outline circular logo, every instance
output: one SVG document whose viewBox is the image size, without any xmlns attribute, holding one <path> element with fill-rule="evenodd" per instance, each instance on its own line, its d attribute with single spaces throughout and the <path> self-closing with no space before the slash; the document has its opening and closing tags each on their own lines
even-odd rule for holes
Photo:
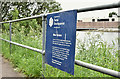
<svg viewBox="0 0 120 79">
<path fill-rule="evenodd" d="M 51 28 L 53 24 L 53 20 L 52 16 L 49 20 L 49 25 Z"/>
</svg>

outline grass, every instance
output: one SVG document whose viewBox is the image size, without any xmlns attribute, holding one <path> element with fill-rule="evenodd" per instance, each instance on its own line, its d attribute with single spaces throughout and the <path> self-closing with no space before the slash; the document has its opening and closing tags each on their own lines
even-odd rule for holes
<svg viewBox="0 0 120 79">
<path fill-rule="evenodd" d="M 87 37 L 86 39 L 85 37 L 83 41 L 79 40 L 78 39 L 77 48 L 78 52 L 77 53 L 76 58 L 79 60 L 89 63 L 100 66 L 114 70 L 118 71 L 118 50 L 115 46 L 114 40 L 113 42 L 112 40 L 113 44 L 109 44 L 101 38 L 100 34 L 97 34 L 93 36 L 89 33 L 88 32 Z"/>
<path fill-rule="evenodd" d="M 106 42 L 102 41 L 101 36 L 99 35 L 90 36 L 90 33 L 86 34 L 89 36 L 89 40 L 84 39 L 84 41 L 78 40 L 77 47 L 76 59 L 79 60 L 96 65 L 111 69 L 118 71 L 118 52 L 114 47 L 114 42 L 113 45 L 109 46 Z M 23 48 L 18 46 L 12 45 L 12 54 L 10 54 L 9 43 L 2 41 L 2 52 L 3 56 L 9 60 L 9 61 L 13 63 L 14 66 L 16 71 L 24 73 L 27 77 L 41 77 L 42 75 L 42 55 L 39 53 Z M 44 76 L 47 77 L 112 77 L 107 75 L 106 75 L 99 72 L 94 71 L 86 68 L 75 65 L 75 74 L 74 76 L 60 70 L 46 64 L 46 69 L 44 73 Z M 33 47 L 40 49 L 42 49 L 42 39 L 41 35 L 33 36 L 32 33 L 30 35 L 26 36 L 21 32 L 16 32 L 16 33 L 12 35 L 12 41 Z M 7 33 L 3 34 L 2 33 L 2 37 L 9 40 L 9 34 Z M 112 53 L 110 52 L 114 52 L 114 56 Z M 86 47 L 87 46 L 89 47 Z"/>
</svg>

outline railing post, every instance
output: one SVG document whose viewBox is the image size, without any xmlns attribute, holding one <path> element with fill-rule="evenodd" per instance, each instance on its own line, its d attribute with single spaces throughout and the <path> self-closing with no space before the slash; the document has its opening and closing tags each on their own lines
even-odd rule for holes
<svg viewBox="0 0 120 79">
<path fill-rule="evenodd" d="M 12 28 L 11 27 L 12 23 L 10 21 L 9 25 L 10 23 L 9 27 L 10 35 L 10 40 L 11 42 L 11 35 L 12 33 L 11 32 Z M 12 46 L 10 42 L 10 53 L 11 55 L 11 46 Z"/>
<path fill-rule="evenodd" d="M 2 37 L 2 24 L 0 24 L 0 37 Z M 0 40 L 0 53 L 2 53 L 2 40 Z M 0 22 L 2 22 L 2 10 L 0 9 Z M 2 2 L 0 0 L 0 8 L 3 8 L 2 7 Z"/>
<path fill-rule="evenodd" d="M 45 52 L 45 16 L 43 16 L 42 19 L 42 36 L 43 34 L 42 41 L 42 52 L 46 53 Z M 44 78 L 45 66 L 45 54 L 42 54 L 42 64 L 43 72 L 43 76 Z"/>
</svg>

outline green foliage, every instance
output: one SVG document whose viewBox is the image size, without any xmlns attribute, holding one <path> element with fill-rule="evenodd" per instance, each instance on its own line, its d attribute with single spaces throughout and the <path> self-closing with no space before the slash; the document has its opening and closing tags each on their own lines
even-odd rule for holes
<svg viewBox="0 0 120 79">
<path fill-rule="evenodd" d="M 29 15 L 29 17 L 34 15 L 38 15 L 45 12 L 45 11 L 48 12 L 53 12 L 58 11 L 62 9 L 59 3 L 53 0 L 51 1 L 47 0 L 44 2 L 33 2 L 35 3 L 27 2 L 2 2 L 2 17 L 3 21 L 12 20 L 19 19 L 24 17 L 28 17 Z M 24 29 L 23 32 L 24 30 L 24 35 L 28 35 L 31 31 L 32 30 L 34 30 L 33 33 L 36 32 L 34 33 L 38 32 L 41 32 L 42 26 L 42 20 L 41 18 L 37 18 L 35 19 L 29 20 L 17 22 L 16 23 L 12 23 L 12 32 L 14 33 L 16 31 L 20 32 L 23 28 Z M 9 24 L 3 24 L 3 28 L 2 26 L 4 32 L 7 31 L 5 32 L 9 32 Z"/>
<path fill-rule="evenodd" d="M 58 11 L 62 9 L 59 3 L 54 0 L 44 0 L 46 1 L 34 2 L 3 2 L 1 3 L 2 9 L 2 19 L 3 21 L 8 20 L 15 19 L 11 17 L 16 14 L 11 14 L 10 11 L 15 10 L 17 8 L 18 9 L 17 13 L 19 13 L 18 18 L 29 17 L 29 16 L 38 15 L 45 12 L 45 11 L 48 12 L 53 12 Z"/>
<path fill-rule="evenodd" d="M 106 43 L 108 42 L 103 41 L 103 40 L 99 34 L 94 35 L 96 36 L 90 36 L 92 35 L 88 33 L 87 36 L 88 37 L 89 37 L 88 41 L 85 37 L 84 40 L 85 41 L 78 40 L 77 47 L 78 51 L 76 57 L 77 59 L 85 62 L 93 64 L 107 68 L 118 71 L 118 51 L 116 47 L 115 49 L 115 44 L 113 40 L 112 42 L 114 43 L 110 45 L 108 44 Z"/>
<path fill-rule="evenodd" d="M 41 29 L 42 29 L 40 25 L 38 24 L 37 23 L 36 19 L 31 19 L 33 20 L 29 20 L 18 22 L 16 22 L 12 23 L 12 33 L 16 33 L 17 35 L 17 32 L 22 32 L 22 34 L 28 36 L 26 35 L 32 34 L 33 36 L 35 32 L 36 33 L 40 34 L 41 33 Z M 5 24 L 7 23 L 3 24 L 2 28 L 4 29 L 1 31 L 9 33 L 9 24 Z M 31 34 L 31 32 L 32 32 L 32 33 Z"/>
<path fill-rule="evenodd" d="M 43 28 L 38 24 L 36 19 L 31 19 L 33 20 L 28 20 L 17 22 L 12 23 L 12 33 L 15 33 L 23 31 L 23 35 L 28 35 L 31 31 L 32 30 L 33 30 L 33 34 L 37 32 L 39 32 L 37 33 L 41 32 L 41 28 Z M 18 11 L 16 7 L 15 10 L 14 10 L 9 13 L 13 14 L 12 19 L 18 19 L 19 12 Z M 9 32 L 9 25 L 10 24 L 7 23 L 3 24 L 3 25 L 2 29 L 3 27 L 3 32 Z"/>
<path fill-rule="evenodd" d="M 41 57 L 42 58 L 41 54 L 38 53 L 30 50 L 26 49 L 23 48 L 18 46 L 12 45 L 12 53 L 10 56 L 9 49 L 10 51 L 9 47 L 9 43 L 3 41 L 2 44 L 2 54 L 3 54 L 5 58 L 9 59 L 14 65 L 15 69 L 16 70 L 23 73 L 28 76 L 33 77 L 37 77 L 42 76 L 42 61 Z M 30 35 L 26 36 L 25 36 L 23 32 L 24 30 L 22 29 L 19 33 L 17 29 L 12 35 L 12 41 L 25 45 L 27 45 L 35 48 L 42 49 L 42 41 L 39 39 L 42 39 L 41 34 L 38 35 L 38 33 L 35 33 L 34 37 L 33 34 L 33 30 L 31 30 L 32 32 L 28 34 Z M 5 33 L 3 33 L 2 36 L 2 38 L 6 38 L 5 39 L 9 40 L 9 35 Z"/>
<path fill-rule="evenodd" d="M 120 25 L 119 24 L 118 29 L 120 29 Z"/>
<path fill-rule="evenodd" d="M 10 15 L 12 15 L 12 20 L 18 19 L 19 13 L 18 9 L 16 7 L 14 10 L 10 12 Z"/>
<path fill-rule="evenodd" d="M 86 40 L 86 39 L 83 41 L 78 40 L 77 46 L 76 59 L 82 61 L 93 64 L 108 68 L 118 71 L 118 51 L 117 52 L 114 46 L 114 43 L 110 46 L 105 42 L 102 40 L 101 36 L 97 34 L 98 35 L 92 36 L 89 32 L 88 34 L 89 40 Z M 9 43 L 3 41 L 2 44 L 2 52 L 5 58 L 9 59 L 14 65 L 15 69 L 16 70 L 25 74 L 26 76 L 31 77 L 42 77 L 42 58 L 41 54 L 38 53 L 24 48 L 18 46 L 12 45 L 12 53 L 10 56 L 9 49 Z M 44 73 L 44 76 L 47 77 L 112 77 L 107 75 L 106 75 L 99 72 L 94 71 L 86 68 L 75 65 L 75 74 L 74 76 L 60 70 L 46 64 L 46 69 Z M 33 29 L 31 31 L 28 36 L 25 36 L 23 32 L 25 30 L 23 29 L 19 32 L 14 32 L 12 36 L 12 41 L 20 43 L 24 45 L 27 45 L 35 48 L 42 49 L 42 39 L 41 35 L 36 32 L 35 34 Z M 7 34 L 2 34 L 2 37 L 9 40 L 9 35 Z M 34 32 L 34 36 L 33 34 Z M 89 47 L 86 47 L 87 46 Z M 113 53 L 115 54 L 112 54 Z"/>
<path fill-rule="evenodd" d="M 112 17 L 114 15 L 118 16 L 116 12 L 110 12 L 109 15 L 109 17 Z"/>
<path fill-rule="evenodd" d="M 3 32 L 5 33 L 9 32 L 9 25 L 10 24 L 7 23 L 3 24 L 2 29 Z"/>
</svg>

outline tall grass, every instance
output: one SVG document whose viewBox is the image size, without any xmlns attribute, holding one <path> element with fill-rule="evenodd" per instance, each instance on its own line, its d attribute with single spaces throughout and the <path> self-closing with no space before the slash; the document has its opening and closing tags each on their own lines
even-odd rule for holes
<svg viewBox="0 0 120 79">
<path fill-rule="evenodd" d="M 103 41 L 102 40 L 100 35 L 95 35 L 90 37 L 90 34 L 91 33 L 86 34 L 91 38 L 88 39 L 90 40 L 86 40 L 82 41 L 78 39 L 77 48 L 76 56 L 75 58 L 82 61 L 96 65 L 97 65 L 108 68 L 118 71 L 118 51 L 114 48 L 114 44 L 110 46 L 105 42 Z M 21 72 L 25 74 L 26 76 L 31 77 L 41 77 L 42 75 L 42 58 L 41 54 L 38 53 L 24 48 L 18 46 L 12 45 L 12 54 L 10 54 L 9 43 L 2 41 L 2 52 L 3 56 L 9 60 L 11 62 L 12 62 L 15 68 L 18 72 Z M 86 68 L 75 65 L 75 74 L 74 76 L 60 70 L 46 64 L 46 69 L 44 73 L 44 76 L 47 77 L 110 77 L 110 76 L 103 74 L 99 72 L 94 71 Z M 34 34 L 33 30 L 29 35 L 25 36 L 22 32 L 23 31 L 19 32 L 15 31 L 13 35 L 12 33 L 12 41 L 26 45 L 40 49 L 42 49 L 42 38 L 41 34 Z M 9 33 L 4 33 L 6 34 L 2 34 L 2 37 L 9 40 Z M 114 54 L 111 53 L 113 50 Z"/>
<path fill-rule="evenodd" d="M 78 40 L 77 47 L 77 51 L 78 51 L 76 55 L 76 59 L 89 63 L 100 66 L 114 70 L 118 71 L 118 51 L 117 46 L 116 48 L 114 41 L 116 40 L 112 41 L 112 44 L 108 44 L 106 40 L 105 42 L 101 37 L 100 34 L 95 34 L 94 36 L 90 34 L 92 33 L 89 32 L 85 35 L 88 35 L 83 39 L 85 40 Z"/>
</svg>

